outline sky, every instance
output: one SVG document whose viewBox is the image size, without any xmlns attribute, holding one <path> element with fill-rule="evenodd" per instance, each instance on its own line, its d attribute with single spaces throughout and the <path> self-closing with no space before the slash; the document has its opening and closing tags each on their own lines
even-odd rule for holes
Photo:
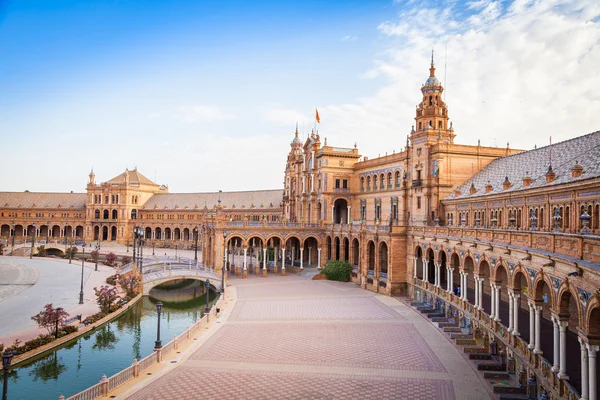
<svg viewBox="0 0 600 400">
<path fill-rule="evenodd" d="M 169 186 L 169 192 L 194 192 L 273 189 L 282 188 L 287 155 L 297 122 L 303 139 L 315 127 L 315 106 L 322 122 L 316 125 L 322 140 L 333 146 L 350 147 L 357 143 L 361 155 L 371 158 L 401 150 L 414 123 L 415 107 L 421 100 L 420 88 L 427 78 L 432 48 L 458 143 L 505 147 L 529 149 L 600 130 L 600 3 L 596 0 L 432 1 L 352 0 L 256 1 L 189 0 L 110 0 L 0 0 L 0 153 L 3 167 L 0 176 L 0 191 L 84 192 L 92 167 L 100 183 L 134 167 L 150 179 Z"/>
</svg>

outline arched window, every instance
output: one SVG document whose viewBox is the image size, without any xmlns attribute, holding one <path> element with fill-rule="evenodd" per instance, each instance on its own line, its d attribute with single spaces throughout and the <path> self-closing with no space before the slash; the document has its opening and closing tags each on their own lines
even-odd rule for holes
<svg viewBox="0 0 600 400">
<path fill-rule="evenodd" d="M 118 219 L 118 210 L 114 209 L 112 211 L 112 219 L 114 220 Z"/>
<path fill-rule="evenodd" d="M 135 209 L 131 210 L 131 219 L 137 219 L 137 211 L 138 210 Z"/>
<path fill-rule="evenodd" d="M 392 176 L 391 171 L 389 174 L 388 172 L 388 177 L 387 181 L 388 189 L 392 188 Z"/>
<path fill-rule="evenodd" d="M 361 191 L 364 191 L 365 187 L 364 188 L 365 182 L 365 181 L 364 177 L 361 177 Z"/>
<path fill-rule="evenodd" d="M 95 219 L 100 219 L 100 211 L 101 210 L 97 209 L 95 211 Z"/>
<path fill-rule="evenodd" d="M 438 121 L 438 128 L 440 128 L 441 130 L 442 126 L 442 121 Z"/>
<path fill-rule="evenodd" d="M 371 190 L 371 178 L 369 175 L 367 178 L 367 190 Z"/>
<path fill-rule="evenodd" d="M 418 124 L 418 130 L 421 130 L 422 128 L 422 124 L 420 121 Z"/>
<path fill-rule="evenodd" d="M 377 190 L 378 186 L 378 176 L 376 175 L 374 175 L 373 180 L 373 190 Z"/>
<path fill-rule="evenodd" d="M 398 187 L 400 186 L 400 172 L 398 171 L 396 171 L 395 176 L 395 186 Z"/>
<path fill-rule="evenodd" d="M 108 218 L 109 220 L 109 211 L 107 210 L 103 210 L 103 219 L 107 220 Z"/>
</svg>

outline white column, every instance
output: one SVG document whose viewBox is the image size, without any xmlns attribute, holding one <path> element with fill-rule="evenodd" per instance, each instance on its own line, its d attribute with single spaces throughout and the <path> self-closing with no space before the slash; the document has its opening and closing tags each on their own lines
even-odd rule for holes
<svg viewBox="0 0 600 400">
<path fill-rule="evenodd" d="M 495 293 L 496 295 L 495 289 L 495 285 L 494 283 L 490 283 L 490 288 L 491 288 L 490 292 L 491 300 L 490 319 L 495 320 Z"/>
<path fill-rule="evenodd" d="M 311 173 L 311 192 L 314 192 L 314 174 Z"/>
<path fill-rule="evenodd" d="M 529 309 L 529 324 L 530 322 L 529 336 L 530 336 L 528 348 L 530 349 L 534 349 L 535 345 L 535 320 L 534 309 L 534 305 L 530 303 L 528 303 Z"/>
<path fill-rule="evenodd" d="M 580 336 L 578 339 L 580 343 L 581 353 L 581 400 L 589 400 L 588 394 L 589 386 L 589 375 L 588 354 L 586 344 Z"/>
<path fill-rule="evenodd" d="M 478 304 L 478 309 L 482 311 L 483 309 L 483 300 L 482 302 L 483 296 L 483 290 L 484 278 L 480 278 L 479 282 L 478 299 L 479 297 Z"/>
<path fill-rule="evenodd" d="M 263 270 L 266 270 L 267 260 L 267 247 L 263 248 Z"/>
<path fill-rule="evenodd" d="M 352 206 L 348 206 L 347 209 L 347 224 L 350 224 L 351 207 Z"/>
<path fill-rule="evenodd" d="M 282 267 L 282 271 L 285 270 L 285 250 L 283 247 L 281 250 Z"/>
<path fill-rule="evenodd" d="M 509 313 L 509 321 L 508 332 L 511 333 L 512 333 L 513 327 L 513 302 L 512 297 L 513 299 L 513 295 L 512 291 L 508 291 L 508 295 Z"/>
<path fill-rule="evenodd" d="M 440 268 L 439 264 L 435 263 L 434 264 L 434 286 L 438 287 L 439 285 L 439 278 Z"/>
<path fill-rule="evenodd" d="M 310 263 L 312 259 L 312 249 L 310 246 L 308 249 L 308 264 L 310 267 Z"/>
<path fill-rule="evenodd" d="M 427 281 L 427 265 L 428 261 L 424 259 L 422 259 L 423 278 L 423 281 Z"/>
<path fill-rule="evenodd" d="M 558 319 L 553 316 L 551 318 L 553 325 L 553 349 L 554 357 L 552 371 L 556 373 L 560 371 L 560 343 L 559 324 Z"/>
<path fill-rule="evenodd" d="M 499 314 L 500 298 L 501 284 L 495 286 L 496 293 L 495 294 L 495 311 L 494 313 L 495 317 L 495 321 L 501 321 Z"/>
<path fill-rule="evenodd" d="M 245 246 L 243 250 L 244 255 L 243 260 L 243 270 L 246 271 L 247 269 L 247 249 Z"/>
<path fill-rule="evenodd" d="M 300 248 L 300 269 L 303 269 L 303 248 Z"/>
<path fill-rule="evenodd" d="M 596 370 L 597 365 L 596 364 L 596 354 L 600 346 L 587 344 L 588 355 L 589 373 L 589 400 L 597 400 L 598 395 L 597 391 Z"/>
<path fill-rule="evenodd" d="M 534 353 L 537 354 L 543 354 L 543 352 L 540 346 L 541 346 L 541 318 L 542 306 L 535 306 L 535 342 Z"/>
<path fill-rule="evenodd" d="M 512 334 L 515 336 L 519 336 L 520 334 L 518 330 L 518 321 L 519 309 L 520 307 L 519 302 L 520 294 L 515 294 L 513 292 L 513 329 Z"/>
<path fill-rule="evenodd" d="M 474 286 L 475 292 L 474 307 L 477 309 L 479 306 L 479 277 L 476 275 L 474 275 L 475 287 Z"/>
<path fill-rule="evenodd" d="M 317 248 L 318 254 L 318 269 L 321 269 L 321 248 Z"/>
<path fill-rule="evenodd" d="M 453 288 L 454 284 L 453 279 L 453 274 L 454 268 L 447 268 L 449 281 L 449 293 L 453 293 Z"/>
<path fill-rule="evenodd" d="M 332 223 L 335 223 L 334 214 L 334 207 L 332 204 L 331 213 L 331 219 Z"/>
<path fill-rule="evenodd" d="M 461 282 L 460 286 L 461 294 L 460 298 L 464 300 L 466 299 L 467 279 L 467 272 L 462 272 L 460 276 L 461 276 Z"/>
<path fill-rule="evenodd" d="M 560 351 L 559 364 L 560 362 L 558 377 L 564 380 L 568 380 L 569 378 L 566 372 L 566 339 L 567 335 L 568 321 L 558 321 L 559 331 L 559 336 L 560 338 L 559 343 Z"/>
<path fill-rule="evenodd" d="M 414 278 L 417 278 L 418 260 L 416 257 L 414 260 Z"/>
</svg>

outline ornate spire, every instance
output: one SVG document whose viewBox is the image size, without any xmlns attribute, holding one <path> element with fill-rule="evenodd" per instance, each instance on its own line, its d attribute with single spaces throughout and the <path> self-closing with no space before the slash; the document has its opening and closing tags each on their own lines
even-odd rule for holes
<svg viewBox="0 0 600 400">
<path fill-rule="evenodd" d="M 434 58 L 434 50 L 432 49 L 431 63 L 430 70 L 430 77 L 436 76 L 435 75 Z"/>
</svg>

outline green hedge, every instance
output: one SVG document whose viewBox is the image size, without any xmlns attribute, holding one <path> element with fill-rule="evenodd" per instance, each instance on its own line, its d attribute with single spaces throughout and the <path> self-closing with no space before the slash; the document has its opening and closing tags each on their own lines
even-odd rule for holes
<svg viewBox="0 0 600 400">
<path fill-rule="evenodd" d="M 345 282 L 349 281 L 351 278 L 352 269 L 350 265 L 347 261 L 331 261 L 326 264 L 325 268 L 320 272 L 325 275 L 326 275 L 328 280 L 331 280 Z"/>
</svg>

